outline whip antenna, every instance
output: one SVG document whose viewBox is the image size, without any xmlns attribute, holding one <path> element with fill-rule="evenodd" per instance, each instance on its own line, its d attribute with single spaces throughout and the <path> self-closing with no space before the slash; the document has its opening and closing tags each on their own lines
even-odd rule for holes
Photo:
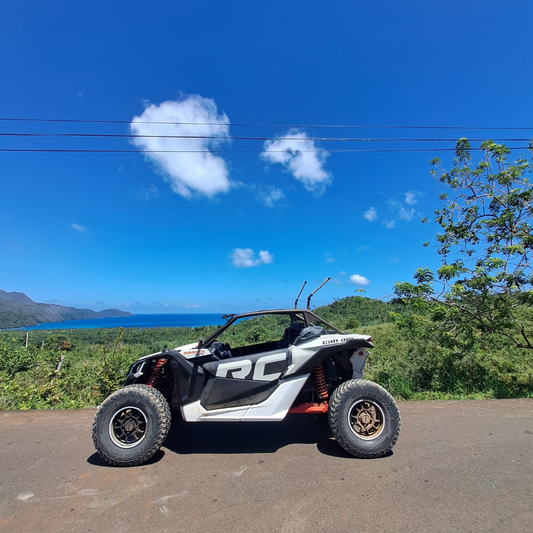
<svg viewBox="0 0 533 533">
<path fill-rule="evenodd" d="M 309 310 L 310 302 L 311 299 L 314 294 L 328 282 L 331 278 L 332 277 L 328 277 L 317 289 L 310 294 L 309 295 L 307 299 L 307 310 Z M 302 288 L 303 290 L 303 287 Z"/>
<path fill-rule="evenodd" d="M 307 282 L 308 281 L 304 281 L 304 282 L 296 298 L 294 306 L 294 309 L 297 309 L 297 304 L 300 296 Z"/>
</svg>

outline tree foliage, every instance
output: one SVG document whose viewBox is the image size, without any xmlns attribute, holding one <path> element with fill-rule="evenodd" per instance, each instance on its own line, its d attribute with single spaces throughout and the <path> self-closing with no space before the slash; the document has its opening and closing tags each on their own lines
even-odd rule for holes
<svg viewBox="0 0 533 533">
<path fill-rule="evenodd" d="M 438 157 L 432 160 L 432 175 L 445 191 L 440 197 L 444 207 L 435 211 L 435 221 L 441 228 L 435 239 L 435 245 L 442 262 L 441 267 L 435 272 L 428 268 L 419 268 L 414 275 L 416 283 L 397 282 L 394 291 L 399 298 L 411 300 L 420 313 L 418 319 L 412 316 L 402 322 L 413 329 L 424 330 L 429 334 L 439 334 L 445 343 L 472 341 L 477 334 L 495 334 L 509 338 L 516 347 L 533 349 L 533 277 L 531 261 L 533 249 L 532 223 L 533 219 L 533 187 L 527 177 L 533 167 L 524 156 L 509 163 L 510 149 L 488 140 L 480 145 L 484 155 L 478 163 L 474 164 L 469 143 L 465 138 L 457 142 L 452 170 L 446 171 Z M 431 323 L 424 322 L 420 316 L 430 316 Z M 529 148 L 533 153 L 533 142 Z"/>
<path fill-rule="evenodd" d="M 358 295 L 337 300 L 328 305 L 315 308 L 313 311 L 319 316 L 342 330 L 352 330 L 358 327 L 383 323 L 390 321 L 390 313 L 405 315 L 409 312 L 409 306 L 402 302 L 397 301 L 391 302 L 385 302 Z"/>
</svg>

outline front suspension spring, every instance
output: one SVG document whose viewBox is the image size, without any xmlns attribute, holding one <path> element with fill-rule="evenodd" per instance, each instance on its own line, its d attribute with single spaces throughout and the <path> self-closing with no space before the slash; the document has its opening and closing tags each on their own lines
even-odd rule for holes
<svg viewBox="0 0 533 533">
<path fill-rule="evenodd" d="M 167 359 L 161 358 L 157 362 L 150 378 L 146 386 L 158 389 L 160 385 L 160 382 L 165 364 L 167 363 Z"/>
<path fill-rule="evenodd" d="M 317 392 L 320 400 L 325 400 L 329 397 L 328 393 L 325 374 L 323 364 L 318 364 L 313 372 Z"/>
</svg>

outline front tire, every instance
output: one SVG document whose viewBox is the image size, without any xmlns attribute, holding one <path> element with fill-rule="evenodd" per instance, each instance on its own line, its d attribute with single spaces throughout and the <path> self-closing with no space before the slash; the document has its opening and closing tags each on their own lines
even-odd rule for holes
<svg viewBox="0 0 533 533">
<path fill-rule="evenodd" d="M 359 379 L 353 379 L 343 383 L 333 392 L 328 408 L 328 419 L 331 430 L 338 443 L 350 454 L 362 458 L 374 458 L 381 457 L 389 453 L 399 437 L 401 421 L 399 410 L 393 397 L 381 386 L 370 381 Z"/>
<path fill-rule="evenodd" d="M 169 406 L 163 395 L 156 389 L 140 384 L 135 384 L 123 388 L 110 395 L 99 407 L 95 416 L 92 429 L 92 438 L 97 451 L 106 462 L 118 466 L 132 466 L 142 464 L 152 457 L 161 447 L 168 433 L 171 423 L 171 415 Z"/>
</svg>

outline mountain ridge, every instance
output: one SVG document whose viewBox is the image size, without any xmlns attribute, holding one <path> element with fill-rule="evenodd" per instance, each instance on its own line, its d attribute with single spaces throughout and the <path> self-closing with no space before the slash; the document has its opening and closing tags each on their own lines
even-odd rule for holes
<svg viewBox="0 0 533 533">
<path fill-rule="evenodd" d="M 68 320 L 78 320 L 130 316 L 134 314 L 116 309 L 105 309 L 99 312 L 88 309 L 83 309 L 72 307 L 68 307 L 55 304 L 37 303 L 23 293 L 19 292 L 8 292 L 0 289 L 0 329 L 24 327 L 32 326 L 44 323 L 60 322 Z"/>
</svg>

